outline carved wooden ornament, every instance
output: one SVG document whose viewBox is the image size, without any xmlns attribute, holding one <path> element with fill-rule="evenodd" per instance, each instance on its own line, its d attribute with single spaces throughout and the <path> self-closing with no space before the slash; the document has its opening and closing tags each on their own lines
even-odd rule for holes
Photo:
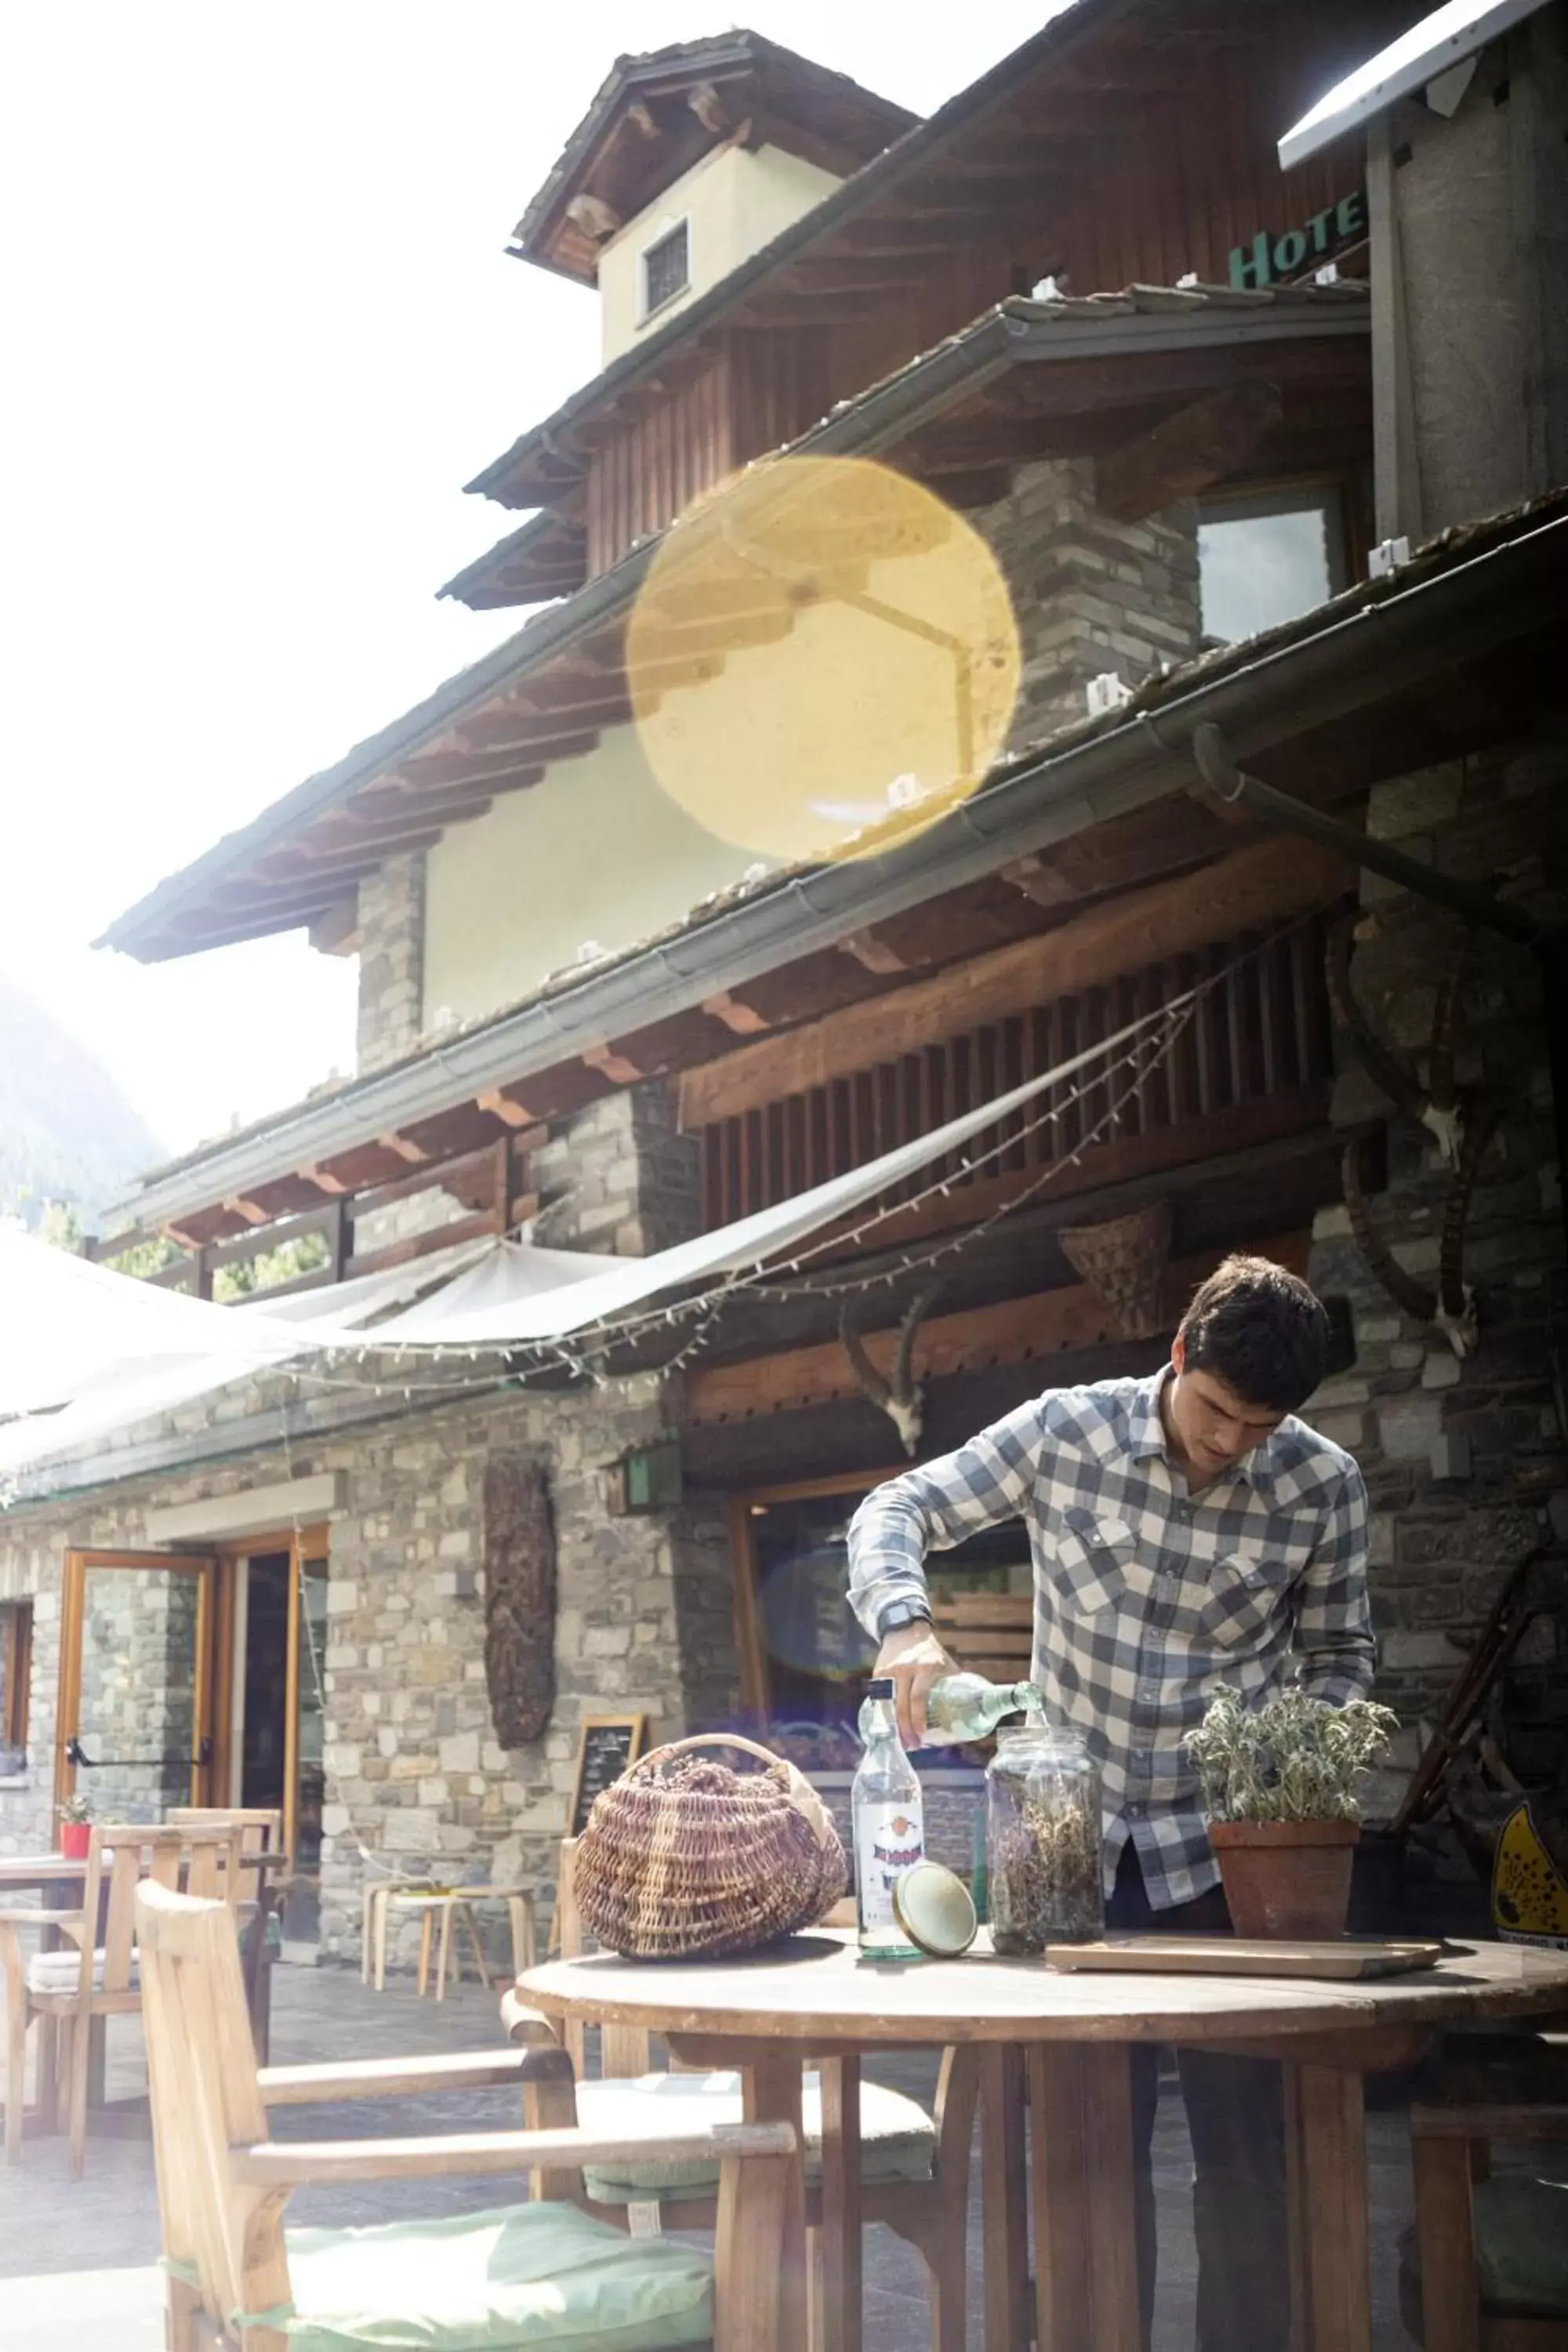
<svg viewBox="0 0 1568 2352">
<path fill-rule="evenodd" d="M 1158 1336 L 1167 1322 L 1162 1306 L 1162 1281 L 1171 1248 L 1172 1217 L 1169 1202 L 1160 1200 L 1120 1218 L 1097 1224 L 1062 1228 L 1058 1237 L 1067 1259 L 1115 1318 L 1121 1338 L 1137 1340 Z"/>
<path fill-rule="evenodd" d="M 524 1455 L 503 1453 L 486 1461 L 483 1496 L 486 1611 L 485 1664 L 492 1721 L 498 1741 L 504 1749 L 516 1750 L 542 1738 L 551 1718 L 555 1695 L 556 1553 L 552 1514 L 543 1465 Z"/>
</svg>

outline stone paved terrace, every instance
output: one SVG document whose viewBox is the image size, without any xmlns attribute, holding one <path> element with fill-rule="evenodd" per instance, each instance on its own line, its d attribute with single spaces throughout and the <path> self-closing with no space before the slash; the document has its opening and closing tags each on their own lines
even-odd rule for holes
<svg viewBox="0 0 1568 2352">
<path fill-rule="evenodd" d="M 0 2352 L 162 2352 L 163 2342 L 155 2192 L 150 2144 L 143 2138 L 100 2137 L 89 2144 L 87 2177 L 78 2185 L 68 2179 L 63 2142 L 27 2141 L 20 2168 L 0 2175 Z M 482 2046 L 500 2039 L 493 2000 L 467 1983 L 440 2006 L 416 1999 L 406 1979 L 374 1996 L 347 1969 L 283 1967 L 275 1971 L 274 2062 L 281 2063 Z M 1157 2150 L 1163 2273 L 1155 2352 L 1192 2352 L 1193 2249 L 1187 2200 L 1188 2147 L 1174 2091 L 1163 2104 Z M 511 2094 L 497 2093 L 295 2110 L 279 2116 L 279 2131 L 327 2137 L 512 2126 L 518 2119 Z M 866 2352 L 924 2352 L 929 2341 L 921 2263 L 902 2243 L 879 2227 L 868 2232 L 866 2270 Z M 1408 2156 L 1398 2116 L 1377 2114 L 1370 2126 L 1375 2239 L 1376 2352 L 1408 2352 L 1394 2303 L 1394 2245 L 1408 2214 Z M 297 2195 L 289 2211 L 296 2221 L 365 2223 L 408 2212 L 498 2202 L 495 2182 L 366 2185 Z M 142 2082 L 139 2028 L 132 2020 L 110 2021 L 110 2095 L 125 2095 Z M 918 2060 L 894 2058 L 870 2071 L 921 2097 L 929 2095 L 933 2069 Z M 981 2259 L 977 2196 L 971 2207 L 971 2347 L 980 2347 Z"/>
</svg>

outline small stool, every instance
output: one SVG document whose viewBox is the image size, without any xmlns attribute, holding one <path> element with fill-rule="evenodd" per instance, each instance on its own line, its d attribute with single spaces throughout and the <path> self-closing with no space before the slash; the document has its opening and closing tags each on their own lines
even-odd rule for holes
<svg viewBox="0 0 1568 2352">
<path fill-rule="evenodd" d="M 429 1874 L 392 1874 L 365 1885 L 362 1908 L 362 1983 L 373 1983 L 377 1991 L 384 1990 L 388 1907 L 393 1896 L 433 1891 Z"/>
<path fill-rule="evenodd" d="M 376 1990 L 384 1989 L 385 1912 L 393 1905 L 422 1913 L 416 1991 L 422 1999 L 429 1989 L 432 1946 L 436 1943 L 435 1998 L 443 2000 L 449 1972 L 455 1981 L 460 1981 L 461 1959 L 453 1931 L 455 1922 L 459 1923 L 470 1944 L 480 1980 L 488 1991 L 493 1983 L 485 1959 L 474 1909 L 477 1902 L 503 1901 L 508 1906 L 514 1976 L 534 1964 L 536 1947 L 532 1888 L 477 1884 L 455 1888 L 412 1885 L 384 1889 L 376 1948 Z M 435 1935 L 437 1915 L 440 1922 L 438 1945 Z"/>
</svg>

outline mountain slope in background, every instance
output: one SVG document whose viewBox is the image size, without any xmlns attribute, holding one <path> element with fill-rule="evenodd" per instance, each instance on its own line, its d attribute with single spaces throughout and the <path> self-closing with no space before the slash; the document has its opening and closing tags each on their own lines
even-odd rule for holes
<svg viewBox="0 0 1568 2352">
<path fill-rule="evenodd" d="M 104 1205 L 124 1189 L 129 1179 L 163 1156 L 160 1143 L 101 1065 L 39 1004 L 0 974 L 0 1214 L 19 1215 L 29 1226 L 37 1224 L 47 1200 L 59 1199 L 77 1206 L 89 1231 Z"/>
</svg>

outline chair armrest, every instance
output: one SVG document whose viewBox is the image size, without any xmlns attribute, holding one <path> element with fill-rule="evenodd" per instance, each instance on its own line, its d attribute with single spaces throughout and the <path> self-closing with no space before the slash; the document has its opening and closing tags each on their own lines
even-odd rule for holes
<svg viewBox="0 0 1568 2352">
<path fill-rule="evenodd" d="M 85 1915 L 27 1907 L 0 1907 L 0 1927 L 23 1926 L 58 1929 L 73 1937 L 79 1945 L 86 1939 L 87 1925 Z"/>
<path fill-rule="evenodd" d="M 377 2059 L 261 2069 L 257 2079 L 266 2105 L 395 2096 L 459 2089 L 515 2086 L 522 2083 L 527 2053 L 514 2048 L 394 2059 Z"/>
<path fill-rule="evenodd" d="M 501 2021 L 510 2041 L 521 2048 L 538 2046 L 556 2046 L 559 2038 L 555 2025 L 545 2014 L 523 2002 L 512 1990 L 502 1995 L 500 2005 Z"/>
<path fill-rule="evenodd" d="M 1413 2105 L 1408 2120 L 1414 2139 L 1456 2139 L 1483 2141 L 1561 2140 L 1568 2137 L 1568 2105 L 1552 2104 Z"/>
<path fill-rule="evenodd" d="M 668 2158 L 683 2162 L 788 2157 L 795 2151 L 795 2135 L 787 2123 L 672 2127 L 655 2140 L 565 2129 L 340 2142 L 266 2142 L 230 2148 L 232 2178 L 248 2186 L 290 2187 L 306 2183 L 492 2175 Z"/>
</svg>

